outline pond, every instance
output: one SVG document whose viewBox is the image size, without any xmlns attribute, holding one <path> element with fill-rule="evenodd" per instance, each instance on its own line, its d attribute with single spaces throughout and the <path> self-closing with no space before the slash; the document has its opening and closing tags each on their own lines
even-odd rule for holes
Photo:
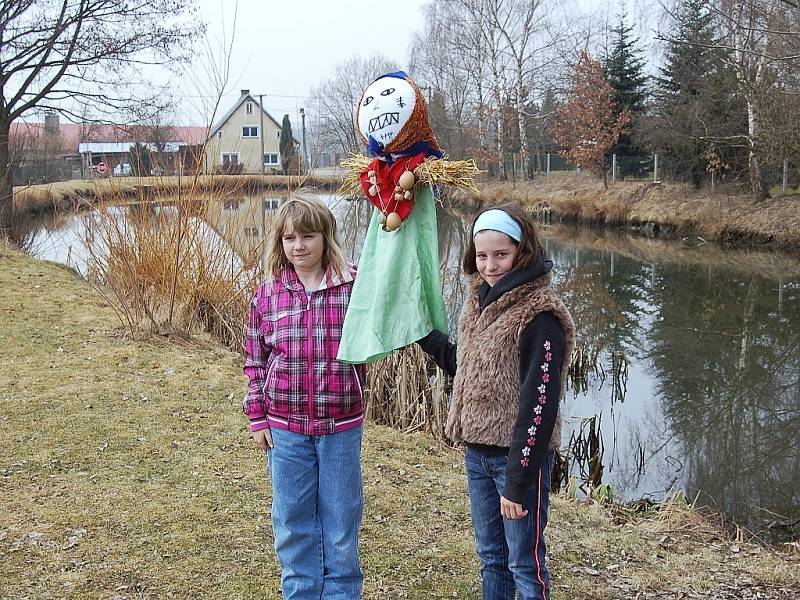
<svg viewBox="0 0 800 600">
<path fill-rule="evenodd" d="M 794 257 L 756 251 L 728 250 L 696 239 L 665 241 L 611 231 L 598 231 L 557 224 L 539 226 L 547 251 L 555 263 L 554 280 L 576 318 L 578 333 L 598 359 L 584 381 L 573 381 L 561 412 L 567 423 L 564 441 L 586 429 L 589 417 L 595 417 L 604 449 L 603 482 L 611 485 L 615 499 L 661 498 L 670 491 L 682 490 L 689 500 L 718 509 L 741 526 L 774 542 L 797 538 L 800 509 L 800 260 Z M 85 273 L 87 254 L 83 239 L 92 213 L 43 217 L 28 223 L 27 247 L 33 256 L 68 264 Z M 439 229 L 445 298 L 453 331 L 466 286 L 458 268 L 472 214 L 449 208 L 440 210 Z M 281 197 L 261 195 L 229 199 L 210 212 L 209 226 L 220 233 L 236 214 L 245 239 L 260 240 L 269 223 L 265 216 L 278 205 Z M 356 262 L 370 213 L 366 203 L 348 203 L 333 195 L 321 195 L 336 213 L 347 254 Z"/>
</svg>

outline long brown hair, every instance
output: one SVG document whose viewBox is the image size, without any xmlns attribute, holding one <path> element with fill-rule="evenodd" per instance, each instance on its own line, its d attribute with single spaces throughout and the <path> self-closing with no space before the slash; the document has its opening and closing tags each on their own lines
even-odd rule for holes
<svg viewBox="0 0 800 600">
<path fill-rule="evenodd" d="M 486 209 L 477 215 L 473 221 L 468 232 L 469 236 L 468 245 L 463 258 L 462 267 L 464 273 L 471 276 L 478 272 L 476 261 L 476 251 L 473 232 L 475 222 L 482 213 L 493 208 L 501 210 L 505 212 L 521 226 L 521 241 L 512 240 L 519 247 L 514 262 L 514 270 L 528 268 L 534 264 L 546 254 L 540 242 L 535 224 L 531 216 L 518 204 L 513 202 Z"/>
<path fill-rule="evenodd" d="M 322 265 L 326 270 L 330 265 L 339 276 L 347 271 L 348 267 L 342 250 L 337 238 L 336 221 L 334 216 L 328 207 L 318 200 L 301 196 L 293 196 L 282 203 L 275 214 L 272 223 L 272 230 L 268 244 L 267 267 L 267 273 L 277 278 L 283 268 L 289 267 L 290 263 L 283 249 L 282 238 L 288 226 L 298 233 L 321 233 L 324 240 L 324 247 L 322 261 Z"/>
</svg>

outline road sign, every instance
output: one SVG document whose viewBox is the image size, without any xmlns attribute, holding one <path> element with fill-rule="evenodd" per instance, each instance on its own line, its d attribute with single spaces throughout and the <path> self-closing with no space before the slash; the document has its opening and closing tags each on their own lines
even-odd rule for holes
<svg viewBox="0 0 800 600">
<path fill-rule="evenodd" d="M 106 173 L 107 169 L 107 165 L 103 162 L 101 162 L 97 164 L 96 168 L 98 173 L 102 174 Z"/>
</svg>

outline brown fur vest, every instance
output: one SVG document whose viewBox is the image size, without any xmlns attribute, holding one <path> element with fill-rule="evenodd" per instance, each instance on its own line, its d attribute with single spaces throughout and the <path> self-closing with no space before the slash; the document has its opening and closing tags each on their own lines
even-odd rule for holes
<svg viewBox="0 0 800 600">
<path fill-rule="evenodd" d="M 560 405 L 563 399 L 567 373 L 575 345 L 575 324 L 567 308 L 549 287 L 551 276 L 547 274 L 510 290 L 480 312 L 479 303 L 479 289 L 482 279 L 478 276 L 474 277 L 460 316 L 457 352 L 457 369 L 446 427 L 446 435 L 452 440 L 510 448 L 513 428 L 518 412 L 520 389 L 519 356 L 519 339 L 523 330 L 538 313 L 549 311 L 560 321 L 565 337 L 565 355 L 561 375 L 562 387 L 555 427 L 550 442 L 550 449 L 559 446 L 561 428 Z"/>
</svg>

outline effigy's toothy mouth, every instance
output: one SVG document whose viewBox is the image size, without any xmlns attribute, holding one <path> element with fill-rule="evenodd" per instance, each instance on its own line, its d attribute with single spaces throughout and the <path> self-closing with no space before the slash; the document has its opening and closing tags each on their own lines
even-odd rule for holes
<svg viewBox="0 0 800 600">
<path fill-rule="evenodd" d="M 379 130 L 389 125 L 399 123 L 399 112 L 391 112 L 382 114 L 377 117 L 370 119 L 368 129 L 369 133 Z"/>
</svg>

